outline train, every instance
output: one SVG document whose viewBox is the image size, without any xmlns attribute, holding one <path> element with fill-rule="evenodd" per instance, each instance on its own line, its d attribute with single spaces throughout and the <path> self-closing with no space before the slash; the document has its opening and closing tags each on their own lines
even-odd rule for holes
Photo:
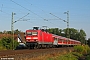
<svg viewBox="0 0 90 60">
<path fill-rule="evenodd" d="M 25 36 L 26 46 L 31 49 L 38 48 L 46 48 L 44 47 L 49 48 L 55 47 L 66 46 L 72 46 L 79 45 L 82 43 L 79 41 L 68 38 L 56 35 L 48 32 L 44 29 L 39 29 L 39 27 L 33 27 L 33 29 L 26 30 Z"/>
</svg>

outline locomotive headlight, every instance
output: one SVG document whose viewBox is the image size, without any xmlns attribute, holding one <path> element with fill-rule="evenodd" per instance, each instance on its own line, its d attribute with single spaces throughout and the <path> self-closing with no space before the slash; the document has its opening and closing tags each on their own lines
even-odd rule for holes
<svg viewBox="0 0 90 60">
<path fill-rule="evenodd" d="M 25 41 L 30 41 L 28 39 Z"/>
<path fill-rule="evenodd" d="M 39 40 L 35 40 L 33 41 L 37 41 Z"/>
<path fill-rule="evenodd" d="M 27 37 L 26 39 L 31 39 L 31 37 Z"/>
<path fill-rule="evenodd" d="M 34 41 L 36 41 L 35 39 Z"/>
<path fill-rule="evenodd" d="M 38 37 L 33 37 L 33 39 L 38 39 Z"/>
</svg>

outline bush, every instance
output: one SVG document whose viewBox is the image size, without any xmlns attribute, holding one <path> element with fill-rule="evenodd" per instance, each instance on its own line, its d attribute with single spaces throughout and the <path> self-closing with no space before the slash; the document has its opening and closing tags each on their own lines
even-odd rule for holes
<svg viewBox="0 0 90 60">
<path fill-rule="evenodd" d="M 1 46 L 0 45 L 0 50 L 7 50 L 5 47 Z"/>
<path fill-rule="evenodd" d="M 87 44 L 86 46 L 85 44 L 84 49 L 85 54 L 90 54 L 90 48 Z"/>
<path fill-rule="evenodd" d="M 79 57 L 83 55 L 76 53 L 67 53 L 69 54 L 60 55 L 56 57 L 50 57 L 45 60 L 78 60 Z"/>
<path fill-rule="evenodd" d="M 90 60 L 90 56 L 89 54 L 86 58 L 86 60 Z"/>
<path fill-rule="evenodd" d="M 72 53 L 77 59 L 81 57 L 82 55 L 83 57 L 83 55 L 77 52 L 72 52 Z"/>
<path fill-rule="evenodd" d="M 0 39 L 0 50 L 7 50 L 5 49 L 7 48 L 3 47 L 2 42 Z"/>
<path fill-rule="evenodd" d="M 78 45 L 80 46 L 74 46 L 74 50 L 77 52 L 82 54 L 84 51 L 84 46 Z"/>
<path fill-rule="evenodd" d="M 85 46 L 78 45 L 80 46 L 74 46 L 74 50 L 79 53 L 83 54 L 87 54 L 90 53 L 90 47 L 87 45 L 83 45 Z"/>
<path fill-rule="evenodd" d="M 9 38 L 5 37 L 1 39 L 1 42 L 2 46 L 6 48 L 7 49 L 15 49 L 18 45 L 19 43 L 16 41 L 11 38 L 13 37 L 7 37 Z M 13 45 L 14 43 L 14 47 Z"/>
</svg>

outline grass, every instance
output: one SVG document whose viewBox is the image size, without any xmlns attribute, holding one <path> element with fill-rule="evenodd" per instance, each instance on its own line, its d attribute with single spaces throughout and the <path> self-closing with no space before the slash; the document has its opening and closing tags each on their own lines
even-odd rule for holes
<svg viewBox="0 0 90 60">
<path fill-rule="evenodd" d="M 86 60 L 90 60 L 90 47 L 86 46 L 76 46 L 74 47 L 75 51 L 71 52 L 70 50 L 68 51 L 62 50 L 62 52 L 60 52 L 54 53 L 56 52 L 49 54 L 45 55 L 41 55 L 37 57 L 31 57 L 33 58 L 25 57 L 21 57 L 23 58 L 19 60 L 78 60 L 79 58 L 84 56 L 84 54 L 89 54 L 86 56 Z M 1 46 L 0 48 L 2 48 Z"/>
<path fill-rule="evenodd" d="M 88 53 L 90 54 L 90 47 L 86 45 L 84 46 L 80 46 L 82 45 L 78 46 L 75 46 L 74 49 L 75 51 L 74 52 L 68 51 L 70 52 L 65 52 L 65 51 L 61 53 L 57 53 L 49 54 L 44 56 L 40 56 L 36 58 L 32 59 L 33 60 L 77 60 L 85 54 L 89 54 Z M 88 60 L 90 60 L 90 55 L 89 55 L 85 58 Z"/>
<path fill-rule="evenodd" d="M 83 55 L 80 55 L 82 54 L 76 53 L 69 52 L 69 53 L 61 55 L 59 55 L 55 57 L 50 57 L 45 60 L 78 60 L 79 57 Z"/>
<path fill-rule="evenodd" d="M 41 56 L 34 58 L 29 59 L 31 60 L 55 60 L 59 59 L 60 60 L 59 57 L 60 56 L 67 54 L 68 52 L 63 50 L 62 53 L 57 52 L 59 53 L 53 53 Z"/>
</svg>

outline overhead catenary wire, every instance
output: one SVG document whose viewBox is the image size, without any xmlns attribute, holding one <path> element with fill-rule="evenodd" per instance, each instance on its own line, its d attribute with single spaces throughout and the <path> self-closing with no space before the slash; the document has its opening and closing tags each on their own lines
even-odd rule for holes
<svg viewBox="0 0 90 60">
<path fill-rule="evenodd" d="M 2 4 L 1 8 L 1 12 L 2 12 L 3 4 Z"/>
<path fill-rule="evenodd" d="M 3 5 L 2 3 L 1 10 L 0 11 L 6 14 L 10 14 L 8 13 L 7 13 L 2 10 L 3 6 Z"/>
<path fill-rule="evenodd" d="M 47 19 L 46 19 L 35 13 L 29 9 L 28 9 L 21 5 L 12 0 L 9 0 L 12 2 L 25 9 L 26 10 L 27 10 L 41 18 L 45 21 L 47 21 L 51 23 L 52 24 L 57 25 L 51 22 Z"/>
<path fill-rule="evenodd" d="M 36 7 L 45 13 L 46 12 L 39 7 L 35 6 L 32 4 L 27 1 L 27 3 L 29 3 L 29 4 L 34 6 L 35 7 Z M 44 19 L 44 21 L 48 21 L 49 23 L 49 20 L 59 20 L 57 19 Z M 25 1 L 26 3 L 26 0 Z M 47 14 L 46 15 L 47 17 Z M 51 15 L 51 14 L 50 13 L 50 15 Z M 51 23 L 51 22 L 50 21 L 50 23 Z"/>
<path fill-rule="evenodd" d="M 44 19 L 44 21 L 47 21 L 53 25 L 53 24 L 55 25 L 57 25 L 53 23 L 48 20 L 59 20 L 57 19 Z M 33 7 L 36 7 L 45 13 L 45 11 L 40 8 L 36 6 Z M 29 3 L 30 5 L 34 5 L 28 2 L 27 3 Z M 26 0 L 24 1 L 26 2 Z M 46 15 L 47 17 L 47 14 Z"/>
<path fill-rule="evenodd" d="M 52 16 L 56 17 L 60 20 L 65 21 L 63 22 L 68 22 L 66 21 L 63 19 L 62 19 L 55 15 L 51 13 L 49 14 L 54 15 Z"/>
<path fill-rule="evenodd" d="M 8 13 L 1 10 L 0 9 L 1 12 L 7 14 L 8 15 L 12 15 Z"/>
<path fill-rule="evenodd" d="M 49 20 L 42 17 L 30 10 L 17 3 L 12 0 L 9 0 L 16 4 L 25 9 L 31 12 L 41 18 L 45 21 L 47 21 L 53 25 L 58 25 L 49 21 Z M 10 15 L 12 15 L 8 13 L 3 11 L 2 8 L 3 8 L 3 4 L 2 3 L 1 10 L 0 11 L 6 14 Z M 45 11 L 43 10 L 42 10 L 43 12 Z M 19 20 L 22 18 L 18 19 Z M 25 21 L 27 20 L 22 20 Z M 31 5 L 32 5 L 32 4 L 31 3 Z M 40 8 L 39 7 L 39 9 L 40 9 Z M 15 20 L 15 22 L 16 22 L 16 21 Z"/>
<path fill-rule="evenodd" d="M 12 2 L 25 9 L 26 10 L 27 10 L 41 18 L 44 19 L 44 18 L 30 10 L 31 9 L 28 9 L 21 5 L 12 0 L 9 0 Z"/>
<path fill-rule="evenodd" d="M 28 12 L 28 14 L 15 21 L 14 23 L 18 21 L 28 21 L 26 20 L 20 20 L 22 19 L 28 15 L 30 14 Z"/>
<path fill-rule="evenodd" d="M 39 7 L 36 7 L 38 6 L 31 4 L 33 3 L 30 3 L 26 0 L 24 1 L 30 4 L 30 5 L 35 7 L 39 9 L 45 13 L 45 11 Z"/>
<path fill-rule="evenodd" d="M 3 4 L 2 4 L 0 12 L 1 11 L 3 13 L 4 13 L 8 15 L 12 15 L 8 13 L 3 11 Z"/>
</svg>

